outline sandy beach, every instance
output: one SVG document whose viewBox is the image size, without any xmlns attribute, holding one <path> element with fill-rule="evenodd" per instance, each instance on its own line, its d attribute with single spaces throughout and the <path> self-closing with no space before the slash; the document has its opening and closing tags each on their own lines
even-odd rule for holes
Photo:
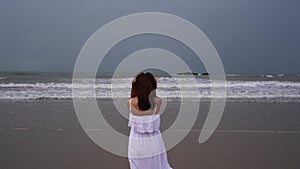
<svg viewBox="0 0 300 169">
<path fill-rule="evenodd" d="M 22 1 L 0 0 L 0 169 L 131 169 L 165 169 L 168 163 L 174 169 L 300 169 L 300 9 L 300 0 L 275 0 L 263 1 L 259 0 L 205 1 L 164 1 L 160 0 L 106 1 Z M 165 148 L 167 154 L 160 154 Z M 151 158 L 139 160 L 146 156 Z"/>
<path fill-rule="evenodd" d="M 280 102 L 244 100 L 240 101 L 232 100 L 228 100 L 225 109 L 221 122 L 217 130 L 209 140 L 202 145 L 197 142 L 209 105 L 208 101 L 201 102 L 198 119 L 192 130 L 182 142 L 168 152 L 168 156 L 170 163 L 174 169 L 195 168 L 217 169 L 224 168 L 299 168 L 300 164 L 299 160 L 300 146 L 300 134 L 299 115 L 300 105 L 297 101 L 291 102 Z M 78 121 L 73 107 L 72 100 L 20 100 L 16 101 L 2 100 L 0 103 L 1 116 L 0 131 L 0 168 L 63 168 L 67 169 L 82 168 L 129 168 L 129 164 L 126 158 L 114 155 L 104 150 L 98 146 L 84 133 Z M 101 100 L 97 103 L 105 110 L 102 112 L 112 119 L 113 127 L 124 134 L 128 134 L 127 120 L 124 118 L 120 118 L 111 101 L 109 100 Z M 172 123 L 176 117 L 176 109 L 179 105 L 179 100 L 172 100 L 167 107 L 165 112 L 162 116 L 162 131 L 166 130 Z"/>
</svg>

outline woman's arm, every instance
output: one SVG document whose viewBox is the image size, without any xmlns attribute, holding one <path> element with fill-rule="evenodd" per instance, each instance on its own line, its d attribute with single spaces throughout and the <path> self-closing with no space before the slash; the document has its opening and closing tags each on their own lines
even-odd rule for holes
<svg viewBox="0 0 300 169">
<path fill-rule="evenodd" d="M 160 112 L 161 105 L 162 103 L 162 99 L 159 97 L 155 97 L 154 100 L 155 101 L 157 105 L 155 106 L 157 106 L 156 109 L 155 115 L 156 114 Z"/>
<path fill-rule="evenodd" d="M 128 111 L 130 111 L 130 106 L 129 108 L 130 104 L 130 99 L 129 97 L 126 101 L 126 106 L 127 104 Z"/>
</svg>

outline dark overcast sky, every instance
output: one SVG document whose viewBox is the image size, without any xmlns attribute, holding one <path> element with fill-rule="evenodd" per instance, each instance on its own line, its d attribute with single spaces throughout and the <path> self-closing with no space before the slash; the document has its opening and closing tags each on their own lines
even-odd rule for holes
<svg viewBox="0 0 300 169">
<path fill-rule="evenodd" d="M 300 73 L 300 9 L 300 0 L 209 0 L 205 1 L 197 0 L 118 0 L 100 1 L 80 0 L 50 0 L 46 1 L 40 0 L 0 0 L 0 71 L 38 71 L 71 72 L 81 48 L 85 42 L 94 32 L 107 23 L 122 16 L 139 12 L 161 12 L 173 14 L 188 20 L 200 28 L 210 39 L 216 47 L 227 73 Z M 204 71 L 203 67 L 190 50 L 180 43 L 170 38 L 152 35 L 145 35 L 127 39 L 114 47 L 100 66 L 100 71 L 113 71 L 115 67 L 124 57 L 137 50 L 150 47 L 156 47 L 169 50 L 178 55 L 189 64 L 192 70 L 200 72 Z"/>
</svg>

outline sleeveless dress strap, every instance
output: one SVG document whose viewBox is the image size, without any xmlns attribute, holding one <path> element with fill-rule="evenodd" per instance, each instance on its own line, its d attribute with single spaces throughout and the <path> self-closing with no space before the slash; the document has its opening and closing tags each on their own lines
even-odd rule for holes
<svg viewBox="0 0 300 169">
<path fill-rule="evenodd" d="M 153 115 L 155 115 L 157 107 L 157 103 L 155 101 L 156 104 L 154 110 Z"/>
<path fill-rule="evenodd" d="M 129 106 L 130 114 L 132 111 L 132 103 L 131 105 L 132 99 L 130 99 L 129 102 Z"/>
</svg>

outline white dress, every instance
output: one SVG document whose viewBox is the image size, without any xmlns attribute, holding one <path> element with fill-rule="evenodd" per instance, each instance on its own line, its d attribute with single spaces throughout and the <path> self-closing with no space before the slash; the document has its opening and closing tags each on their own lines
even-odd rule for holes
<svg viewBox="0 0 300 169">
<path fill-rule="evenodd" d="M 155 114 L 156 110 L 156 106 L 152 115 L 142 116 L 137 116 L 132 113 L 131 102 L 131 98 L 129 101 L 129 106 L 130 112 L 128 125 L 131 129 L 130 132 L 128 150 L 128 156 L 130 167 L 132 169 L 172 169 L 168 163 L 167 156 L 165 148 L 159 127 L 160 127 L 160 117 L 159 113 Z"/>
</svg>

